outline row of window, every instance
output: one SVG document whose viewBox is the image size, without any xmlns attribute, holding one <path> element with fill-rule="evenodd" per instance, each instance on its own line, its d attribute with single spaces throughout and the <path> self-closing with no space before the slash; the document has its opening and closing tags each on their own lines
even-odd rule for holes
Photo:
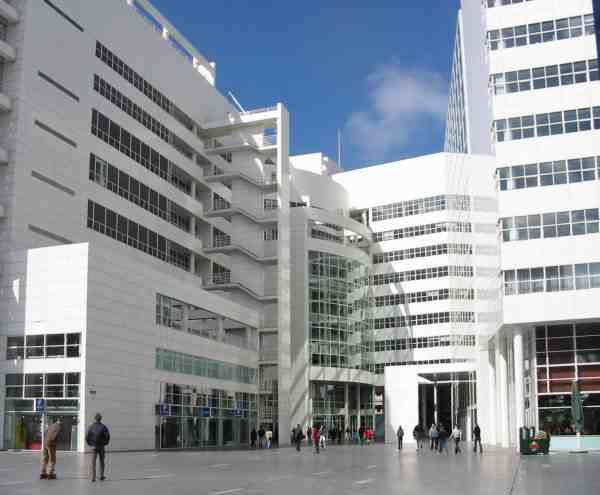
<svg viewBox="0 0 600 495">
<path fill-rule="evenodd" d="M 600 179 L 600 157 L 588 157 L 529 164 L 525 165 L 517 165 L 510 167 L 504 167 L 497 169 L 499 191 L 574 183 Z"/>
<path fill-rule="evenodd" d="M 157 347 L 155 364 L 156 369 L 189 375 L 199 376 L 208 378 L 232 381 L 240 383 L 253 384 L 257 384 L 257 369 L 206 358 L 158 348 Z"/>
<path fill-rule="evenodd" d="M 80 373 L 28 373 L 26 374 L 8 374 L 5 376 L 6 394 L 6 399 L 35 398 L 68 398 L 79 397 Z"/>
<path fill-rule="evenodd" d="M 231 245 L 231 236 L 213 226 L 213 244 L 212 242 L 213 247 L 223 247 Z"/>
<path fill-rule="evenodd" d="M 410 293 L 398 294 L 393 294 L 382 296 L 374 297 L 374 304 L 376 307 L 393 306 L 408 304 L 451 299 L 454 300 L 470 300 L 474 299 L 474 289 L 456 288 L 449 289 L 445 288 Z"/>
<path fill-rule="evenodd" d="M 533 1 L 531 0 L 486 0 L 487 7 L 490 8 L 509 5 L 523 3 L 526 1 Z"/>
<path fill-rule="evenodd" d="M 565 291 L 600 288 L 600 263 L 584 263 L 582 264 L 553 266 L 517 269 L 517 270 L 504 270 L 504 291 L 505 295 L 527 294 L 531 293 Z"/>
<path fill-rule="evenodd" d="M 373 366 L 373 372 L 376 374 L 384 374 L 385 367 L 392 366 L 405 366 L 428 365 L 450 364 L 453 363 L 464 363 L 468 361 L 465 359 L 455 359 L 448 358 L 444 359 L 420 360 L 392 362 L 378 363 Z"/>
<path fill-rule="evenodd" d="M 94 90 L 103 96 L 108 100 L 162 139 L 167 143 L 170 144 L 178 151 L 188 158 L 193 160 L 194 154 L 194 150 L 165 126 L 125 95 L 97 75 L 94 75 Z"/>
<path fill-rule="evenodd" d="M 323 231 L 319 229 L 311 228 L 311 236 L 312 238 L 341 244 L 345 243 L 343 237 L 327 232 Z"/>
<path fill-rule="evenodd" d="M 472 227 L 471 223 L 463 222 L 448 222 L 440 222 L 416 226 L 412 226 L 381 232 L 375 232 L 373 235 L 374 242 L 379 242 L 433 234 L 447 232 L 472 232 Z"/>
<path fill-rule="evenodd" d="M 193 215 L 177 205 L 161 194 L 100 158 L 91 153 L 90 162 L 89 179 L 94 182 L 174 225 L 187 233 L 191 232 L 191 219 Z"/>
<path fill-rule="evenodd" d="M 274 227 L 276 228 L 269 228 L 264 230 L 263 233 L 263 240 L 266 241 L 277 241 L 278 239 L 278 228 Z"/>
<path fill-rule="evenodd" d="M 422 280 L 434 278 L 453 277 L 473 277 L 473 268 L 469 266 L 440 266 L 429 268 L 399 272 L 379 274 L 372 275 L 370 279 L 370 285 L 376 286 L 418 280 Z"/>
<path fill-rule="evenodd" d="M 558 65 L 552 65 L 494 74 L 491 77 L 491 81 L 494 92 L 496 95 L 534 90 L 569 85 L 591 81 L 598 81 L 599 77 L 598 59 L 587 60 L 565 63 Z"/>
<path fill-rule="evenodd" d="M 438 245 L 434 245 L 387 252 L 374 254 L 373 259 L 374 264 L 386 263 L 400 260 L 449 254 L 462 255 L 469 255 L 473 253 L 473 249 L 472 245 L 466 244 L 440 244 Z"/>
<path fill-rule="evenodd" d="M 430 325 L 448 323 L 475 323 L 475 314 L 472 312 L 459 312 L 441 312 L 403 316 L 396 316 L 374 319 L 372 322 L 372 329 L 400 328 L 424 325 Z"/>
<path fill-rule="evenodd" d="M 41 334 L 22 336 L 9 336 L 7 339 L 7 349 L 6 360 L 18 359 L 80 357 L 80 333 L 67 333 L 65 334 Z"/>
<path fill-rule="evenodd" d="M 584 108 L 531 115 L 494 120 L 495 140 L 499 142 L 572 133 L 600 129 L 600 105 L 590 108 Z"/>
<path fill-rule="evenodd" d="M 157 151 L 105 116 L 93 108 L 91 130 L 92 134 L 98 137 L 117 150 L 129 157 L 166 181 L 167 181 L 188 195 L 191 194 L 192 180 L 189 175 Z"/>
<path fill-rule="evenodd" d="M 98 41 L 96 44 L 96 56 L 120 75 L 137 89 L 190 130 L 194 130 L 194 121 L 189 117 L 164 95 L 119 58 L 105 46 Z"/>
<path fill-rule="evenodd" d="M 87 227 L 137 249 L 189 272 L 192 252 L 188 249 L 121 215 L 92 201 L 88 201 Z"/>
<path fill-rule="evenodd" d="M 206 387 L 194 387 L 187 385 L 183 385 L 167 383 L 166 382 L 162 402 L 166 404 L 181 406 L 189 406 L 193 408 L 204 407 L 210 407 L 216 409 L 256 410 L 256 394 L 245 392 L 236 392 Z M 176 414 L 171 413 L 172 416 Z"/>
<path fill-rule="evenodd" d="M 449 210 L 470 211 L 470 199 L 468 196 L 450 195 L 439 195 L 430 197 L 389 204 L 373 207 L 371 213 L 373 222 L 389 219 L 422 214 L 435 211 Z"/>
<path fill-rule="evenodd" d="M 416 337 L 399 339 L 379 340 L 372 342 L 372 351 L 376 352 L 395 351 L 401 351 L 424 348 L 456 346 L 476 346 L 476 335 L 462 335 L 456 334 L 454 335 L 442 335 L 423 337 Z"/>
<path fill-rule="evenodd" d="M 558 212 L 503 218 L 501 220 L 503 242 L 545 238 L 550 238 L 599 233 L 599 208 Z"/>
<path fill-rule="evenodd" d="M 595 34 L 594 14 L 588 14 L 559 19 L 533 23 L 498 29 L 488 31 L 487 35 L 489 47 L 491 51 L 510 48 L 549 42 L 580 37 L 586 35 L 591 35 Z"/>
</svg>

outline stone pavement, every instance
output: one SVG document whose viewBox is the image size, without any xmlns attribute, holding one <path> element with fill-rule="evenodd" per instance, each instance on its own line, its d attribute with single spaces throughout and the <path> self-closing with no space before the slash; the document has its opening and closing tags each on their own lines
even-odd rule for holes
<svg viewBox="0 0 600 495">
<path fill-rule="evenodd" d="M 59 479 L 55 481 L 38 481 L 39 456 L 32 453 L 0 453 L 0 495 L 42 494 L 47 495 L 119 494 L 136 495 L 220 495 L 281 494 L 290 495 L 323 494 L 385 494 L 389 493 L 450 495 L 459 494 L 519 495 L 600 494 L 600 452 L 585 455 L 561 454 L 520 458 L 513 450 L 490 448 L 482 455 L 472 453 L 465 444 L 463 454 L 440 455 L 426 450 L 418 453 L 410 446 L 399 454 L 391 445 L 333 446 L 317 455 L 305 447 L 299 454 L 290 448 L 268 450 L 225 452 L 205 452 L 115 453 L 107 455 L 107 481 L 92 483 L 87 478 L 89 455 L 69 453 L 59 454 L 57 471 Z"/>
</svg>

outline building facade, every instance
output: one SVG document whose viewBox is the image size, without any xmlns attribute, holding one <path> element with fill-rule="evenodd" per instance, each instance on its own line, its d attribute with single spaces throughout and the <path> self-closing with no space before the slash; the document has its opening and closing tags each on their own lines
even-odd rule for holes
<svg viewBox="0 0 600 495">
<path fill-rule="evenodd" d="M 595 19 L 592 0 L 463 1 L 458 17 L 451 82 L 445 152 L 346 172 L 321 153 L 289 157 L 289 116 L 283 104 L 243 111 L 222 95 L 216 85 L 216 65 L 204 58 L 148 0 L 0 0 L 2 77 L 0 99 L 0 449 L 39 449 L 44 424 L 61 415 L 65 419 L 60 448 L 84 451 L 84 431 L 96 412 L 102 412 L 112 431 L 112 447 L 118 450 L 234 447 L 249 443 L 251 429 L 272 429 L 279 444 L 287 444 L 292 426 L 324 425 L 339 432 L 374 427 L 378 439 L 392 440 L 399 424 L 409 433 L 416 424 L 460 424 L 468 434 L 477 422 L 487 443 L 515 445 L 520 425 L 543 427 L 568 446 L 570 382 L 579 378 L 584 395 L 587 441 L 600 432 L 600 314 L 595 303 L 599 293 L 600 111 Z"/>
</svg>

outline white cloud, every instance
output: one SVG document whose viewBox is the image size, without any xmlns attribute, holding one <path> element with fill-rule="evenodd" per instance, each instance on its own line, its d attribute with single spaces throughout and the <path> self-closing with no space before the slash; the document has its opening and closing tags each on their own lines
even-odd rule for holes
<svg viewBox="0 0 600 495">
<path fill-rule="evenodd" d="M 386 159 L 390 152 L 398 150 L 409 142 L 424 126 L 431 125 L 432 121 L 439 123 L 445 120 L 447 105 L 447 81 L 437 73 L 425 70 L 414 70 L 404 71 L 398 64 L 388 64 L 377 69 L 367 77 L 369 108 L 353 112 L 346 122 L 345 129 L 351 143 L 357 148 L 361 158 L 371 160 Z"/>
</svg>

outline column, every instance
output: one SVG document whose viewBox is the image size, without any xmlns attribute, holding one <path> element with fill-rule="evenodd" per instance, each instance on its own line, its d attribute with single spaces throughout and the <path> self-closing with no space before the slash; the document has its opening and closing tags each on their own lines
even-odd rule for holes
<svg viewBox="0 0 600 495">
<path fill-rule="evenodd" d="M 421 412 L 420 419 L 420 423 L 427 432 L 427 417 L 426 413 L 427 405 L 427 400 L 426 385 L 417 385 L 420 393 Z"/>
<path fill-rule="evenodd" d="M 497 425 L 496 402 L 496 392 L 497 388 L 496 373 L 496 365 L 495 361 L 492 363 L 494 359 L 494 354 L 491 349 L 487 351 L 488 355 L 488 365 L 489 367 L 487 399 L 489 415 L 488 427 L 490 431 L 486 432 L 482 435 L 482 439 L 485 438 L 488 443 L 495 444 L 497 441 Z M 482 397 L 477 397 L 478 401 L 482 400 Z M 483 425 L 479 424 L 480 428 Z"/>
<path fill-rule="evenodd" d="M 434 390 L 433 388 L 434 393 L 433 397 L 434 403 L 434 421 L 437 425 L 438 421 L 438 386 L 437 382 L 434 382 Z"/>
<path fill-rule="evenodd" d="M 217 319 L 217 340 L 221 342 L 225 342 L 224 318 L 222 316 L 218 316 Z"/>
<path fill-rule="evenodd" d="M 348 427 L 350 425 L 349 412 L 349 384 L 346 382 L 344 385 L 344 400 L 345 408 L 344 406 L 345 421 L 345 425 L 344 429 Z M 345 432 L 344 430 L 344 434 L 345 436 Z"/>
<path fill-rule="evenodd" d="M 505 342 L 500 332 L 495 337 L 496 383 L 496 399 L 497 417 L 498 431 L 497 442 L 504 447 L 508 447 L 508 422 L 507 383 L 507 368 Z"/>
<path fill-rule="evenodd" d="M 519 427 L 524 426 L 524 382 L 523 343 L 523 332 L 522 328 L 518 327 L 513 330 L 513 350 L 514 372 L 514 377 L 515 383 L 514 388 L 515 394 L 515 423 L 512 427 L 516 429 L 515 434 L 517 448 L 519 443 L 519 438 L 518 431 Z"/>
<path fill-rule="evenodd" d="M 361 424 L 361 386 L 359 382 L 357 385 L 357 429 L 360 428 Z"/>
</svg>

